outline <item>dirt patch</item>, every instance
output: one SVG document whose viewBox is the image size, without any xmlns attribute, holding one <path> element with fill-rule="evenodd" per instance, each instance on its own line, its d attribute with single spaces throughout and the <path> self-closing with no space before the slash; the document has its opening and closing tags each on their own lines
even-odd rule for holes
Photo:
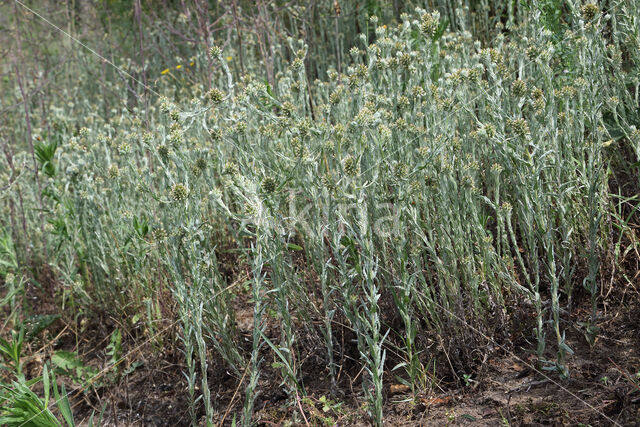
<svg viewBox="0 0 640 427">
<path fill-rule="evenodd" d="M 535 347 L 529 323 L 511 331 L 509 340 L 486 352 L 488 356 L 462 384 L 448 374 L 440 377 L 435 372 L 430 393 L 414 396 L 393 377 L 398 372 L 385 372 L 385 422 L 389 425 L 465 425 L 484 426 L 507 425 L 640 425 L 640 299 L 634 289 L 620 287 L 613 291 L 606 306 L 599 307 L 599 332 L 594 346 L 589 346 L 582 326 L 589 316 L 588 300 L 583 298 L 570 319 L 564 323 L 567 344 L 576 352 L 567 359 L 570 377 L 562 380 L 556 372 L 542 370 L 536 364 Z M 186 426 L 191 424 L 188 388 L 178 326 L 166 321 L 164 333 L 150 341 L 143 331 L 132 328 L 122 335 L 122 354 L 126 355 L 115 369 L 109 367 L 108 345 L 113 332 L 119 325 L 107 316 L 95 316 L 90 324 L 56 317 L 24 349 L 25 372 L 28 378 L 41 375 L 43 363 L 59 350 L 75 352 L 83 363 L 100 373 L 100 379 L 81 387 L 70 378 L 59 376 L 67 388 L 78 425 L 86 425 L 92 414 L 103 414 L 102 425 L 125 426 Z M 273 357 L 265 347 L 259 386 L 260 393 L 255 402 L 255 415 L 258 425 L 369 425 L 361 383 L 363 375 L 357 362 L 357 350 L 346 344 L 337 387 L 332 389 L 325 366 L 322 341 L 301 329 L 299 345 L 306 396 L 289 396 L 282 385 L 282 373 L 271 365 Z M 214 423 L 228 425 L 241 414 L 246 378 L 229 372 L 216 354 L 209 355 L 209 383 L 215 413 Z M 252 311 L 248 297 L 240 296 L 237 300 L 236 321 L 243 341 L 251 340 Z M 54 314 L 55 304 L 33 304 L 32 309 L 35 319 Z M 47 300 L 51 295 L 51 286 L 30 289 L 29 298 L 34 301 Z M 200 401 L 195 408 L 195 416 L 203 425 L 204 409 Z M 280 331 L 275 325 L 268 325 L 267 334 L 276 340 Z M 553 361 L 555 348 L 549 343 L 546 356 Z M 343 334 L 349 342 L 348 329 Z"/>
</svg>

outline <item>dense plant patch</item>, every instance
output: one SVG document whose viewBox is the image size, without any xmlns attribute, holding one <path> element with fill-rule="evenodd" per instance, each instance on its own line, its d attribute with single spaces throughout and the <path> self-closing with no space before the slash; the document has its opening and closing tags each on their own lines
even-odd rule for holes
<svg viewBox="0 0 640 427">
<path fill-rule="evenodd" d="M 179 351 L 188 399 L 186 423 L 236 422 L 251 426 L 267 379 L 280 390 L 293 423 L 347 422 L 339 396 L 349 382 L 367 422 L 382 426 L 390 383 L 416 403 L 445 377 L 450 386 L 469 387 L 489 358 L 525 347 L 535 356 L 521 361 L 547 380 L 561 385 L 571 377 L 575 360 L 597 347 L 608 301 L 637 284 L 638 163 L 640 159 L 640 107 L 638 101 L 640 49 L 639 2 L 628 0 L 616 2 L 527 2 L 473 6 L 413 8 L 395 16 L 382 6 L 373 7 L 358 35 L 341 35 L 354 43 L 343 48 L 295 34 L 265 40 L 233 32 L 226 41 L 213 35 L 170 65 L 154 57 L 141 67 L 128 59 L 100 59 L 71 40 L 77 61 L 51 80 L 61 83 L 49 97 L 36 97 L 16 62 L 6 68 L 15 84 L 0 107 L 17 102 L 2 125 L 0 277 L 5 318 L 0 345 L 5 369 L 0 396 L 0 424 L 20 425 L 29 419 L 38 425 L 56 425 L 55 416 L 73 425 L 73 409 L 59 377 L 85 392 L 117 383 L 139 367 L 129 356 L 143 345 L 156 352 Z M 42 342 L 43 332 L 63 319 L 79 338 L 96 319 L 114 319 L 105 340 L 105 366 L 89 366 L 75 353 L 45 337 L 41 373 L 30 379 L 23 374 L 23 341 Z M 226 412 L 217 403 L 211 365 L 222 366 L 237 387 Z M 584 354 L 577 354 L 566 334 L 580 331 Z M 29 302 L 33 294 L 49 297 L 46 313 Z M 342 11 L 327 3 L 317 16 L 341 16 Z M 151 22 L 148 37 L 162 38 L 162 27 Z M 638 388 L 636 372 L 628 373 L 627 385 Z M 326 19 L 326 35 L 338 23 Z M 271 49 L 268 62 L 259 53 Z M 64 50 L 62 41 L 49 47 Z"/>
</svg>

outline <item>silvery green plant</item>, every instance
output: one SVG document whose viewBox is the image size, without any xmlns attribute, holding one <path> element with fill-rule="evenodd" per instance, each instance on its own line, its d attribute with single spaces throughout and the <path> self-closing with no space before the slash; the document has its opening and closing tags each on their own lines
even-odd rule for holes
<svg viewBox="0 0 640 427">
<path fill-rule="evenodd" d="M 627 0 L 603 10 L 593 2 L 567 1 L 568 14 L 560 21 L 546 9 L 495 1 L 499 16 L 489 16 L 486 2 L 435 2 L 441 7 L 409 11 L 392 24 L 387 6 L 372 7 L 379 15 L 360 20 L 362 33 L 330 43 L 340 63 L 319 67 L 322 48 L 291 37 L 253 55 L 250 50 L 261 42 L 253 39 L 192 53 L 196 67 L 186 80 L 165 72 L 154 87 L 163 96 L 136 103 L 131 93 L 144 87 L 123 87 L 119 80 L 101 82 L 119 99 L 99 103 L 96 82 L 78 67 L 76 84 L 62 87 L 47 112 L 34 111 L 34 122 L 51 117 L 51 128 L 37 126 L 37 168 L 43 179 L 39 189 L 25 150 L 0 163 L 2 218 L 0 227 L 11 231 L 3 240 L 0 273 L 19 275 L 45 241 L 54 273 L 65 282 L 64 303 L 88 312 L 97 306 L 121 319 L 139 313 L 152 336 L 168 312 L 178 313 L 193 424 L 202 404 L 209 424 L 217 411 L 207 372 L 213 362 L 223 363 L 239 380 L 246 371 L 242 423 L 251 425 L 267 357 L 280 374 L 291 405 L 304 396 L 309 350 L 300 341 L 306 337 L 324 347 L 315 353 L 325 363 L 332 388 L 337 389 L 347 356 L 364 369 L 362 384 L 372 421 L 382 425 L 387 348 L 397 350 L 396 373 L 418 395 L 427 386 L 423 368 L 435 359 L 425 341 L 438 340 L 450 357 L 450 370 L 463 371 L 474 363 L 474 350 L 504 337 L 500 327 L 526 306 L 533 316 L 531 332 L 541 364 L 566 376 L 572 359 L 563 326 L 576 306 L 575 285 L 581 282 L 592 298 L 586 334 L 592 343 L 596 337 L 602 256 L 613 242 L 604 227 L 622 219 L 622 207 L 614 215 L 608 195 L 613 159 L 622 165 L 616 144 L 627 144 L 640 160 L 637 77 L 630 70 L 639 63 L 637 1 Z M 234 311 L 246 282 L 253 316 L 249 349 L 243 349 Z M 13 114 L 8 123 L 18 136 L 25 133 L 24 118 Z M 91 72 L 100 73 L 100 65 L 77 53 Z M 239 54 L 244 56 L 244 74 L 237 73 Z M 164 69 L 157 57 L 147 65 Z M 274 67 L 265 81 L 261 68 Z M 336 14 L 329 35 L 342 17 Z M 342 344 L 351 335 L 356 346 Z M 159 28 L 154 35 L 168 44 Z"/>
</svg>

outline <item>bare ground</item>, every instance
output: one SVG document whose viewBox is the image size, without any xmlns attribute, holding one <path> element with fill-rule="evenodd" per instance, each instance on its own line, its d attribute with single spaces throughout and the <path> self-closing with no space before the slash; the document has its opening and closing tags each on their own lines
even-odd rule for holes
<svg viewBox="0 0 640 427">
<path fill-rule="evenodd" d="M 580 324 L 588 318 L 588 301 L 583 301 L 566 324 L 567 343 L 575 352 L 567 361 L 571 377 L 562 380 L 556 372 L 542 370 L 536 365 L 535 344 L 526 332 L 510 338 L 508 345 L 496 346 L 463 385 L 436 371 L 430 391 L 412 397 L 405 386 L 394 381 L 393 373 L 386 373 L 385 420 L 386 425 L 411 426 L 473 425 L 478 426 L 513 425 L 640 425 L 640 300 L 637 290 L 628 284 L 613 291 L 606 306 L 600 307 L 600 330 L 594 346 L 589 346 Z M 112 318 L 96 316 L 90 323 L 60 319 L 53 323 L 26 347 L 24 358 L 27 377 L 41 375 L 43 362 L 54 352 L 61 349 L 77 352 L 85 363 L 102 373 L 91 387 L 81 387 L 64 377 L 78 425 L 86 425 L 92 413 L 99 414 L 104 407 L 102 426 L 178 426 L 190 424 L 187 383 L 183 373 L 186 369 L 178 340 L 179 326 L 167 322 L 156 329 L 165 331 L 154 341 L 148 340 L 145 331 L 129 327 L 123 338 L 125 358 L 117 369 L 107 367 L 106 348 L 112 331 L 120 325 Z M 314 352 L 322 351 L 320 345 L 310 338 L 303 343 L 307 375 L 304 379 L 308 397 L 289 396 L 282 390 L 280 373 L 270 367 L 272 360 L 265 358 L 259 387 L 261 391 L 255 403 L 257 425 L 369 425 L 361 387 L 361 373 L 353 361 L 345 360 L 337 389 L 332 394 L 319 356 L 314 361 Z M 244 399 L 243 378 L 230 374 L 212 353 L 209 371 L 209 380 L 217 424 L 231 425 L 234 415 L 240 416 Z M 56 313 L 52 285 L 30 291 L 34 310 L 39 314 Z M 238 329 L 250 340 L 250 307 L 239 297 Z M 204 409 L 199 404 L 197 416 L 203 421 Z M 276 327 L 270 327 L 268 333 L 277 336 Z M 548 348 L 549 357 L 553 359 L 553 348 Z"/>
</svg>

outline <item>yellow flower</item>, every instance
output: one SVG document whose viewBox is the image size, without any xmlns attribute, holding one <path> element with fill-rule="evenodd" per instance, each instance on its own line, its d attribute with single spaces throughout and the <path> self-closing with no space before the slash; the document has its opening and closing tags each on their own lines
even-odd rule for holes
<svg viewBox="0 0 640 427">
<path fill-rule="evenodd" d="M 182 65 L 178 65 L 177 64 L 176 69 L 181 69 L 182 67 Z"/>
<path fill-rule="evenodd" d="M 192 68 L 195 64 L 195 63 L 194 61 L 190 62 L 189 66 L 190 65 Z"/>
<path fill-rule="evenodd" d="M 168 68 L 164 70 L 160 73 L 163 75 L 167 74 L 167 72 L 168 74 L 170 70 Z"/>
<path fill-rule="evenodd" d="M 232 56 L 227 56 L 226 59 L 229 63 L 232 59 Z"/>
<path fill-rule="evenodd" d="M 614 140 L 612 139 L 609 140 L 602 143 L 602 147 L 606 147 L 605 148 L 613 144 L 614 142 Z"/>
</svg>

